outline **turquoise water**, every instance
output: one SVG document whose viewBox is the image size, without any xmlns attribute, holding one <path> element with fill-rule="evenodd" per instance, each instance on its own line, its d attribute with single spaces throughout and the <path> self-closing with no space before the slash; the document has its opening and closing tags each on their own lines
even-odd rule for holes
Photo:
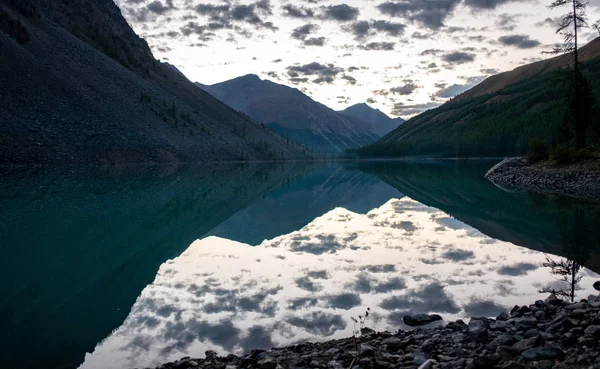
<svg viewBox="0 0 600 369">
<path fill-rule="evenodd" d="M 447 161 L 443 162 L 332 164 L 313 166 L 303 164 L 217 165 L 208 167 L 90 170 L 66 168 L 29 171 L 3 170 L 0 185 L 0 276 L 4 282 L 0 291 L 0 366 L 32 368 L 121 368 L 149 366 L 183 356 L 201 356 L 207 348 L 239 354 L 252 348 L 347 336 L 352 331 L 351 318 L 370 306 L 374 316 L 367 325 L 380 329 L 404 328 L 400 317 L 409 312 L 435 312 L 448 319 L 478 315 L 494 315 L 506 308 L 544 297 L 536 291 L 547 286 L 564 288 L 541 264 L 547 255 L 578 260 L 585 265 L 577 298 L 586 298 L 600 269 L 600 206 L 554 196 L 507 192 L 492 185 L 482 177 L 493 161 Z"/>
</svg>

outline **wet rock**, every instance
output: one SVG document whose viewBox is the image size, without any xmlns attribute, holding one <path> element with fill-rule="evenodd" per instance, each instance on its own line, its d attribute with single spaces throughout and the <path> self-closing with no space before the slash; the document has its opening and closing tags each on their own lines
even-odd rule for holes
<svg viewBox="0 0 600 369">
<path fill-rule="evenodd" d="M 515 343 L 512 347 L 515 350 L 520 353 L 529 349 L 540 346 L 540 345 L 542 341 L 541 335 L 525 339 L 522 340 Z"/>
<path fill-rule="evenodd" d="M 371 359 L 364 357 L 366 358 L 362 358 L 359 360 L 359 364 L 361 368 L 371 368 L 373 367 L 373 363 Z"/>
<path fill-rule="evenodd" d="M 506 312 L 502 312 L 497 316 L 496 320 L 501 321 L 506 321 L 508 320 L 510 316 Z"/>
<path fill-rule="evenodd" d="M 587 335 L 593 337 L 597 339 L 600 339 L 600 325 L 591 325 L 587 327 L 584 332 L 586 336 Z"/>
<path fill-rule="evenodd" d="M 509 362 L 499 365 L 496 366 L 497 369 L 526 369 L 526 366 L 522 364 L 515 361 L 509 361 Z"/>
<path fill-rule="evenodd" d="M 269 357 L 263 359 L 258 362 L 258 367 L 261 369 L 274 369 L 277 367 L 277 363 L 273 358 Z"/>
<path fill-rule="evenodd" d="M 373 347 L 369 345 L 363 344 L 361 344 L 360 349 L 361 354 L 359 355 L 362 357 L 371 357 L 375 356 L 375 351 Z"/>
<path fill-rule="evenodd" d="M 403 348 L 404 347 L 403 342 L 402 340 L 396 337 L 391 337 L 382 341 L 382 344 L 386 345 L 387 351 L 391 352 L 395 352 Z"/>
<path fill-rule="evenodd" d="M 332 356 L 340 352 L 341 351 L 340 349 L 336 347 L 333 347 L 329 349 L 325 353 L 329 355 Z"/>
<path fill-rule="evenodd" d="M 469 337 L 474 341 L 479 343 L 483 343 L 487 342 L 489 336 L 488 331 L 488 326 L 489 324 L 486 318 L 472 318 L 468 325 L 468 329 Z"/>
<path fill-rule="evenodd" d="M 542 334 L 536 329 L 532 328 L 525 332 L 524 337 L 524 338 L 528 338 L 540 336 Z"/>
<path fill-rule="evenodd" d="M 345 369 L 343 363 L 339 362 L 341 361 L 332 360 L 327 363 L 327 368 L 330 369 Z"/>
<path fill-rule="evenodd" d="M 428 360 L 421 364 L 418 368 L 419 369 L 433 369 L 437 363 L 436 361 L 432 359 L 428 359 Z"/>
<path fill-rule="evenodd" d="M 518 330 L 525 331 L 537 327 L 537 320 L 532 318 L 519 318 L 516 322 L 515 328 Z"/>
<path fill-rule="evenodd" d="M 534 316 L 538 321 L 542 321 L 546 320 L 546 312 L 543 310 L 539 310 L 534 313 Z"/>
<path fill-rule="evenodd" d="M 218 353 L 216 351 L 212 350 L 208 350 L 206 351 L 205 352 L 205 356 L 207 360 L 213 360 L 218 357 Z"/>
<path fill-rule="evenodd" d="M 436 314 L 429 315 L 425 314 L 417 314 L 415 315 L 409 315 L 403 317 L 403 322 L 407 325 L 412 327 L 425 325 L 433 322 L 442 320 L 442 317 Z"/>
<path fill-rule="evenodd" d="M 558 359 L 560 360 L 565 358 L 565 352 L 559 348 L 555 347 L 539 347 L 537 348 L 532 348 L 526 351 L 521 354 L 521 359 L 528 361 L 553 360 Z"/>
<path fill-rule="evenodd" d="M 310 360 L 309 366 L 315 368 L 319 368 L 321 366 L 320 362 L 316 360 L 312 360 L 311 362 Z"/>
</svg>

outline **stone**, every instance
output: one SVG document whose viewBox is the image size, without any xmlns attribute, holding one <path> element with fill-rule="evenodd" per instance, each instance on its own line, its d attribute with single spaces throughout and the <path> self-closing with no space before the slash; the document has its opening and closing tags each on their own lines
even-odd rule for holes
<svg viewBox="0 0 600 369">
<path fill-rule="evenodd" d="M 566 333 L 560 336 L 560 340 L 563 346 L 571 346 L 576 344 L 577 342 L 577 336 L 574 335 L 570 333 Z"/>
<path fill-rule="evenodd" d="M 575 303 L 568 305 L 567 304 L 567 309 L 569 310 L 586 309 L 588 304 L 583 302 L 578 302 L 580 303 Z"/>
<path fill-rule="evenodd" d="M 205 353 L 206 359 L 209 360 L 213 360 L 217 358 L 218 357 L 218 353 L 216 351 L 212 350 L 206 350 Z"/>
<path fill-rule="evenodd" d="M 312 367 L 317 368 L 321 366 L 320 362 L 316 360 L 312 360 L 311 362 L 310 360 L 309 366 Z"/>
<path fill-rule="evenodd" d="M 361 368 L 371 368 L 373 367 L 373 363 L 371 359 L 364 357 L 366 358 L 362 358 L 359 360 L 359 364 Z"/>
<path fill-rule="evenodd" d="M 341 350 L 339 348 L 333 347 L 329 349 L 325 353 L 329 355 L 332 356 L 340 352 Z"/>
<path fill-rule="evenodd" d="M 394 352 L 398 351 L 404 347 L 403 342 L 402 340 L 396 337 L 391 337 L 382 341 L 382 344 L 386 345 L 387 351 Z"/>
<path fill-rule="evenodd" d="M 327 363 L 327 368 L 330 369 L 345 369 L 343 363 L 340 362 L 335 360 L 332 360 Z"/>
<path fill-rule="evenodd" d="M 527 350 L 521 354 L 521 359 L 528 361 L 553 360 L 557 359 L 561 360 L 565 358 L 565 353 L 560 348 L 554 347 L 538 347 L 536 348 L 532 348 Z"/>
<path fill-rule="evenodd" d="M 594 289 L 595 289 L 599 291 L 600 291 L 600 281 L 596 281 L 596 283 L 595 281 L 593 285 Z"/>
<path fill-rule="evenodd" d="M 502 334 L 490 342 L 487 347 L 491 350 L 495 350 L 499 346 L 510 346 L 514 345 L 517 341 L 517 339 L 511 336 L 506 334 Z"/>
<path fill-rule="evenodd" d="M 427 360 L 427 358 L 424 354 L 420 352 L 417 352 L 413 355 L 412 360 L 415 365 L 420 365 L 424 364 Z"/>
<path fill-rule="evenodd" d="M 538 321 L 542 321 L 546 320 L 546 312 L 543 310 L 539 310 L 534 313 L 534 316 Z"/>
<path fill-rule="evenodd" d="M 524 337 L 525 338 L 529 338 L 539 336 L 542 334 L 536 329 L 532 328 L 525 332 Z"/>
<path fill-rule="evenodd" d="M 433 322 L 442 320 L 442 317 L 436 314 L 429 315 L 425 314 L 417 314 L 415 315 L 409 315 L 403 317 L 403 321 L 406 325 L 414 327 L 415 326 L 420 326 L 432 323 Z"/>
<path fill-rule="evenodd" d="M 427 339 L 426 342 L 425 340 L 421 346 L 421 349 L 426 353 L 428 353 L 432 351 L 436 344 L 436 340 L 432 339 Z"/>
<path fill-rule="evenodd" d="M 538 300 L 536 301 L 535 301 L 534 305 L 538 308 L 543 308 L 547 306 L 548 304 L 548 303 L 542 300 Z"/>
<path fill-rule="evenodd" d="M 468 329 L 469 337 L 474 341 L 479 343 L 483 343 L 487 342 L 489 336 L 488 331 L 488 322 L 486 318 L 472 318 L 468 325 Z"/>
<path fill-rule="evenodd" d="M 191 361 L 188 361 L 188 365 L 194 367 L 199 365 L 197 361 L 193 360 L 189 360 Z"/>
<path fill-rule="evenodd" d="M 505 321 L 509 319 L 509 317 L 508 313 L 504 312 L 500 313 L 497 317 L 496 320 L 501 321 Z"/>
<path fill-rule="evenodd" d="M 225 369 L 237 369 L 239 368 L 235 365 L 233 365 L 229 364 L 231 365 L 227 365 L 226 364 Z"/>
<path fill-rule="evenodd" d="M 361 335 L 365 335 L 366 336 L 371 335 L 376 333 L 375 330 L 372 329 L 367 327 L 363 327 L 362 329 L 361 327 Z"/>
<path fill-rule="evenodd" d="M 360 347 L 360 356 L 363 357 L 371 357 L 375 356 L 375 351 L 373 347 L 369 345 L 365 344 L 361 344 Z"/>
<path fill-rule="evenodd" d="M 529 349 L 540 346 L 540 345 L 542 341 L 541 335 L 525 339 L 522 340 L 515 343 L 512 347 L 512 348 L 520 353 Z"/>
<path fill-rule="evenodd" d="M 516 324 L 515 327 L 517 330 L 526 331 L 532 328 L 536 328 L 537 326 L 537 320 L 532 318 L 528 318 L 524 317 L 526 318 L 520 318 L 515 320 Z"/>
<path fill-rule="evenodd" d="M 600 339 L 600 325 L 590 325 L 585 329 L 584 334 L 595 338 L 598 339 Z"/>
<path fill-rule="evenodd" d="M 432 359 L 428 359 L 428 360 L 421 364 L 418 368 L 419 369 L 433 369 L 436 364 L 437 366 L 437 362 L 436 361 Z"/>
<path fill-rule="evenodd" d="M 553 292 L 552 295 L 551 293 L 547 299 L 546 297 L 546 302 L 547 302 L 552 305 L 561 305 L 563 302 L 563 300 L 559 299 Z"/>
<path fill-rule="evenodd" d="M 515 361 L 510 361 L 503 364 L 496 366 L 496 369 L 526 369 L 526 366 L 522 364 Z"/>
<path fill-rule="evenodd" d="M 277 367 L 277 363 L 273 358 L 269 357 L 263 359 L 258 362 L 258 367 L 261 369 L 274 369 Z"/>
</svg>

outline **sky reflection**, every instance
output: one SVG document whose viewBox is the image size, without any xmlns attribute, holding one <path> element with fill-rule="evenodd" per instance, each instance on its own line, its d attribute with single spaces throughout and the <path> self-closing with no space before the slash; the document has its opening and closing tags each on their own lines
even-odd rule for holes
<svg viewBox="0 0 600 369">
<path fill-rule="evenodd" d="M 202 356 L 205 350 L 212 349 L 222 354 L 247 352 L 250 348 L 280 346 L 308 340 L 315 341 L 352 335 L 352 318 L 370 307 L 372 313 L 365 325 L 380 330 L 408 329 L 401 321 L 406 313 L 436 313 L 448 320 L 473 316 L 494 316 L 514 305 L 529 303 L 544 297 L 537 292 L 540 287 L 556 282 L 547 269 L 539 266 L 546 259 L 544 254 L 493 239 L 438 210 L 405 198 L 392 200 L 364 215 L 342 208 L 336 208 L 317 218 L 301 229 L 263 242 L 257 247 L 213 236 L 194 242 L 182 255 L 161 265 L 153 283 L 143 290 L 123 324 L 97 346 L 93 354 L 88 354 L 81 368 L 121 368 L 151 366 L 185 356 Z M 578 297 L 584 297 L 593 292 L 591 285 L 598 275 L 585 269 Z"/>
</svg>

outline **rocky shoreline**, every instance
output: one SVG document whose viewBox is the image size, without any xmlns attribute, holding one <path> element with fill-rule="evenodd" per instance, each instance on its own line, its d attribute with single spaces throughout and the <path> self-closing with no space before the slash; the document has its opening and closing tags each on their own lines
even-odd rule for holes
<svg viewBox="0 0 600 369">
<path fill-rule="evenodd" d="M 486 173 L 485 177 L 500 187 L 511 189 L 523 189 L 543 193 L 549 193 L 574 197 L 597 201 L 600 201 L 600 164 L 596 161 L 589 161 L 568 165 L 555 165 L 547 163 L 532 165 L 527 164 L 523 158 L 508 158 L 494 166 Z"/>
<path fill-rule="evenodd" d="M 229 355 L 221 358 L 215 351 L 207 351 L 204 359 L 186 358 L 160 366 L 161 369 L 215 368 L 222 369 L 262 369 L 313 368 L 317 369 L 404 368 L 433 369 L 472 369 L 577 368 L 600 369 L 600 296 L 593 295 L 576 303 L 568 303 L 552 295 L 545 300 L 538 300 L 532 305 L 516 306 L 508 313 L 502 313 L 495 319 L 472 317 L 468 323 L 459 320 L 432 328 L 419 328 L 410 331 L 378 332 L 364 327 L 360 336 L 318 343 L 302 343 L 293 346 L 268 350 L 253 350 L 250 354 L 243 356 Z"/>
</svg>

